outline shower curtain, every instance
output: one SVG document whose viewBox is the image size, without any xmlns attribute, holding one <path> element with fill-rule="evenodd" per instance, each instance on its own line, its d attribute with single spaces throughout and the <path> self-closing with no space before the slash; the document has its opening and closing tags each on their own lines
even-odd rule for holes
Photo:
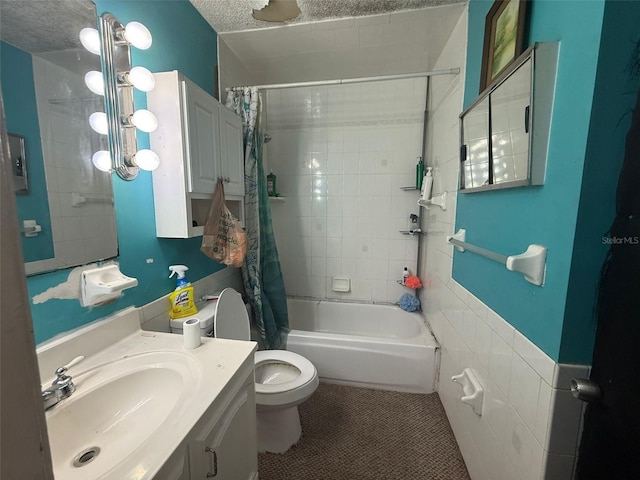
<svg viewBox="0 0 640 480">
<path fill-rule="evenodd" d="M 261 112 L 261 97 L 256 88 L 246 87 L 228 93 L 226 106 L 234 111 L 242 118 L 245 159 L 245 227 L 248 244 L 248 250 L 242 269 L 244 287 L 253 311 L 254 322 L 266 349 L 284 349 L 289 328 L 285 289 L 273 231 L 262 158 L 264 137 L 260 124 Z"/>
</svg>

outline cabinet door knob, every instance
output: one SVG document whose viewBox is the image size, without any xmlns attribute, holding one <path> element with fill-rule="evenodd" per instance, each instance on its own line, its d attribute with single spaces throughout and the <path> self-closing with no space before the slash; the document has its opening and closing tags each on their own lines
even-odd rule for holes
<svg viewBox="0 0 640 480">
<path fill-rule="evenodd" d="M 212 478 L 217 476 L 217 469 L 218 471 L 217 462 L 217 454 L 215 450 L 209 447 L 206 447 L 204 451 L 210 455 L 210 471 L 206 473 L 206 478 Z"/>
</svg>

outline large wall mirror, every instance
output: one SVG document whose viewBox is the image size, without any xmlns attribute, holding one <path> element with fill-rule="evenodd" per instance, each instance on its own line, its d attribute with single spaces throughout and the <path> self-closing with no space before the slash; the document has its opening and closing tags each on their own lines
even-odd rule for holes
<svg viewBox="0 0 640 480">
<path fill-rule="evenodd" d="M 23 139 L 29 190 L 17 196 L 18 217 L 22 231 L 22 244 L 27 275 L 66 268 L 115 257 L 118 252 L 111 175 L 95 168 L 90 160 L 94 151 L 107 149 L 106 137 L 96 133 L 89 127 L 88 118 L 91 113 L 104 110 L 103 97 L 94 94 L 84 85 L 84 75 L 91 70 L 101 70 L 99 57 L 88 52 L 81 46 L 77 33 L 84 27 L 96 27 L 95 5 L 90 0 L 49 0 L 45 1 L 1 0 L 0 5 L 0 72 L 8 133 Z"/>
</svg>

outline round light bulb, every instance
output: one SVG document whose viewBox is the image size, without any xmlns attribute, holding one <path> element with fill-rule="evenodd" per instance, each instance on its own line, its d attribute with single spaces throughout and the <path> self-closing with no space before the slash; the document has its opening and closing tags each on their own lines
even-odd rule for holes
<svg viewBox="0 0 640 480">
<path fill-rule="evenodd" d="M 102 171 L 107 172 L 111 171 L 111 157 L 109 151 L 102 150 L 93 154 L 92 158 L 92 162 L 96 168 Z"/>
<path fill-rule="evenodd" d="M 86 86 L 94 93 L 98 95 L 104 95 L 104 80 L 101 72 L 95 71 L 90 71 L 85 75 L 84 79 Z"/>
<path fill-rule="evenodd" d="M 125 28 L 125 33 L 124 35 L 127 41 L 137 48 L 143 50 L 148 49 L 152 43 L 152 37 L 150 31 L 142 23 L 133 21 L 128 23 Z"/>
<path fill-rule="evenodd" d="M 145 68 L 140 66 L 136 66 L 131 69 L 128 75 L 128 79 L 131 84 L 136 88 L 141 91 L 148 92 L 154 89 L 155 85 L 155 79 L 153 75 L 149 70 Z"/>
<path fill-rule="evenodd" d="M 79 33 L 79 37 L 82 44 L 89 52 L 96 55 L 100 55 L 100 39 L 98 31 L 94 28 L 83 28 Z"/>
<path fill-rule="evenodd" d="M 150 171 L 154 170 L 158 167 L 160 162 L 159 158 L 157 154 L 151 150 L 147 149 L 142 149 L 137 152 L 134 157 L 135 164 L 142 170 Z"/>
<path fill-rule="evenodd" d="M 131 118 L 131 122 L 135 127 L 144 132 L 150 133 L 156 130 L 158 123 L 156 116 L 151 112 L 147 110 L 142 109 L 135 111 Z"/>
<path fill-rule="evenodd" d="M 108 123 L 106 114 L 102 112 L 95 112 L 90 115 L 89 120 L 90 125 L 93 130 L 98 133 L 104 135 L 108 135 Z"/>
</svg>

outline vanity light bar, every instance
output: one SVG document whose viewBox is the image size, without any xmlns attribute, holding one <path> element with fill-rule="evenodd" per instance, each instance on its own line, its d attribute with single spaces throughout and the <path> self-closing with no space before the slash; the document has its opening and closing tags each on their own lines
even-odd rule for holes
<svg viewBox="0 0 640 480">
<path fill-rule="evenodd" d="M 96 168 L 105 171 L 114 170 L 123 180 L 133 180 L 139 174 L 139 169 L 150 170 L 157 168 L 159 159 L 156 153 L 147 149 L 138 151 L 136 129 L 148 132 L 153 131 L 157 126 L 157 120 L 154 114 L 146 110 L 134 110 L 133 87 L 145 92 L 154 89 L 155 81 L 152 73 L 144 67 L 131 67 L 130 49 L 131 45 L 141 49 L 148 49 L 152 43 L 152 38 L 148 29 L 139 22 L 131 22 L 125 26 L 110 13 L 103 13 L 100 18 L 98 35 L 100 46 L 103 85 L 98 85 L 99 82 L 92 82 L 92 91 L 105 94 L 105 110 L 104 117 L 98 113 L 92 115 L 93 122 L 90 121 L 92 128 L 99 133 L 107 134 L 109 151 L 97 152 L 93 158 Z M 80 36 L 86 40 L 82 42 L 91 53 L 97 53 L 94 44 L 95 34 L 83 28 Z M 110 158 L 110 166 L 107 160 L 107 153 Z"/>
</svg>

